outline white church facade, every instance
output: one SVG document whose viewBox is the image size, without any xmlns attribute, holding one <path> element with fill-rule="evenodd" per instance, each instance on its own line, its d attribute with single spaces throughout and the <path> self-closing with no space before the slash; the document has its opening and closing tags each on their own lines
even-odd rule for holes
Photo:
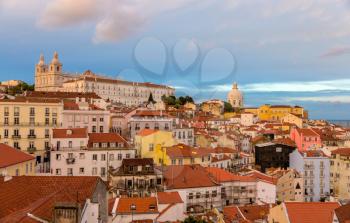
<svg viewBox="0 0 350 223">
<path fill-rule="evenodd" d="M 154 100 L 160 102 L 163 95 L 169 96 L 170 95 L 174 95 L 175 89 L 168 86 L 155 84 L 146 82 L 133 82 L 111 78 L 95 74 L 89 70 L 81 74 L 76 74 L 64 73 L 62 69 L 63 66 L 59 59 L 56 51 L 50 64 L 45 64 L 44 56 L 41 54 L 39 62 L 36 66 L 35 73 L 35 91 L 51 91 L 74 92 L 93 92 L 100 96 L 103 99 L 128 105 L 139 105 L 147 101 L 151 93 Z"/>
<path fill-rule="evenodd" d="M 243 96 L 242 92 L 238 89 L 238 87 L 237 83 L 234 83 L 231 90 L 228 94 L 227 99 L 228 101 L 232 106 L 235 109 L 243 108 L 244 105 Z"/>
</svg>

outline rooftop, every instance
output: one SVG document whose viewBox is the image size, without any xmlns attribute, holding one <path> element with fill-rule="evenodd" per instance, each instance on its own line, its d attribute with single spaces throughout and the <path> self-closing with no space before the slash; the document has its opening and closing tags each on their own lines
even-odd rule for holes
<svg viewBox="0 0 350 223">
<path fill-rule="evenodd" d="M 31 160 L 33 160 L 36 158 L 35 157 L 28 154 L 19 150 L 2 143 L 0 145 L 0 168 L 2 168 L 17 164 Z"/>
</svg>

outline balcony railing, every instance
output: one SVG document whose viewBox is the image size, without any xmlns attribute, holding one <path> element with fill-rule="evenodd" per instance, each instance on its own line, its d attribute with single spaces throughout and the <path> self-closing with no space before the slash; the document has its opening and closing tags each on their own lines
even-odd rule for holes
<svg viewBox="0 0 350 223">
<path fill-rule="evenodd" d="M 27 150 L 29 153 L 33 153 L 36 152 L 37 148 L 36 150 L 36 147 L 28 147 Z"/>
<path fill-rule="evenodd" d="M 67 164 L 74 164 L 75 162 L 75 158 L 67 158 L 66 160 Z"/>
<path fill-rule="evenodd" d="M 4 116 L 9 116 L 9 112 L 4 112 Z"/>
<path fill-rule="evenodd" d="M 21 139 L 21 135 L 12 135 L 12 139 Z"/>
<path fill-rule="evenodd" d="M 48 123 L 40 122 L 42 123 L 37 122 L 33 123 L 29 122 L 22 122 L 18 123 L 10 122 L 11 123 L 0 122 L 0 127 L 3 126 L 17 126 L 28 127 L 33 126 L 44 127 L 46 126 L 51 127 L 55 127 L 60 125 L 52 123 Z"/>
<path fill-rule="evenodd" d="M 28 135 L 27 138 L 30 139 L 35 139 L 36 137 L 36 135 Z"/>
</svg>

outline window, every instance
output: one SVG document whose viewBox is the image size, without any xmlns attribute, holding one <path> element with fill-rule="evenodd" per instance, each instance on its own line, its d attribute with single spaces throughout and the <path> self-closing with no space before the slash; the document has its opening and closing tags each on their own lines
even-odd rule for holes
<svg viewBox="0 0 350 223">
<path fill-rule="evenodd" d="M 79 170 L 79 174 L 84 174 L 84 168 L 80 168 Z"/>
<path fill-rule="evenodd" d="M 19 169 L 16 169 L 15 173 L 16 171 L 15 175 L 18 176 L 19 176 Z"/>
<path fill-rule="evenodd" d="M 114 154 L 110 154 L 109 156 L 109 160 L 113 161 L 114 159 Z"/>
<path fill-rule="evenodd" d="M 61 160 L 61 154 L 56 154 L 56 160 Z"/>
<path fill-rule="evenodd" d="M 193 193 L 189 193 L 189 198 L 190 200 L 193 199 Z"/>
<path fill-rule="evenodd" d="M 215 190 L 213 191 L 212 192 L 212 197 L 216 197 L 217 195 L 217 191 Z"/>
<path fill-rule="evenodd" d="M 6 117 L 4 119 L 4 124 L 7 125 L 9 124 L 9 119 L 10 118 Z"/>
<path fill-rule="evenodd" d="M 130 158 L 130 154 L 126 154 L 126 158 L 129 159 Z"/>
<path fill-rule="evenodd" d="M 30 115 L 33 116 L 35 115 L 35 109 L 36 108 L 32 107 L 30 109 Z"/>
<path fill-rule="evenodd" d="M 97 154 L 93 154 L 93 158 L 92 156 L 93 161 L 97 161 Z"/>
<path fill-rule="evenodd" d="M 4 129 L 4 138 L 8 138 L 9 133 L 8 130 L 9 129 Z"/>
<path fill-rule="evenodd" d="M 97 167 L 93 167 L 92 170 L 92 175 L 97 175 Z"/>
<path fill-rule="evenodd" d="M 92 126 L 92 132 L 95 133 L 96 133 L 96 126 Z"/>
<path fill-rule="evenodd" d="M 100 122 L 103 122 L 104 120 L 104 118 L 100 118 Z"/>
<path fill-rule="evenodd" d="M 199 192 L 196 193 L 196 197 L 198 200 L 201 196 L 201 193 Z"/>
<path fill-rule="evenodd" d="M 104 127 L 102 126 L 100 126 L 100 133 L 103 133 L 104 131 Z"/>
<path fill-rule="evenodd" d="M 118 160 L 122 160 L 122 154 L 118 154 Z"/>
<path fill-rule="evenodd" d="M 183 160 L 181 159 L 179 159 L 178 162 L 179 165 L 183 165 Z"/>
<path fill-rule="evenodd" d="M 173 164 L 171 165 L 176 165 L 176 159 L 172 159 L 171 163 Z"/>
<path fill-rule="evenodd" d="M 45 116 L 49 116 L 50 112 L 50 109 L 49 108 L 45 108 Z"/>
<path fill-rule="evenodd" d="M 61 170 L 62 169 L 58 168 L 56 170 L 56 175 L 61 175 Z"/>
<path fill-rule="evenodd" d="M 72 176 L 73 174 L 73 169 L 71 168 L 67 168 L 67 174 L 68 176 Z"/>
<path fill-rule="evenodd" d="M 149 151 L 154 151 L 154 144 L 149 144 Z"/>
<path fill-rule="evenodd" d="M 209 198 L 209 191 L 206 191 L 205 197 L 208 198 Z"/>
<path fill-rule="evenodd" d="M 106 168 L 105 167 L 101 167 L 101 177 L 105 177 L 106 175 Z"/>
<path fill-rule="evenodd" d="M 85 154 L 84 153 L 80 153 L 79 156 L 80 159 L 85 159 Z"/>
<path fill-rule="evenodd" d="M 105 161 L 106 159 L 106 154 L 101 154 L 101 161 Z"/>
<path fill-rule="evenodd" d="M 19 119 L 20 118 L 16 117 L 14 119 L 14 125 L 19 125 L 20 121 L 19 123 Z"/>
<path fill-rule="evenodd" d="M 72 148 L 72 141 L 69 141 L 69 148 Z"/>
</svg>

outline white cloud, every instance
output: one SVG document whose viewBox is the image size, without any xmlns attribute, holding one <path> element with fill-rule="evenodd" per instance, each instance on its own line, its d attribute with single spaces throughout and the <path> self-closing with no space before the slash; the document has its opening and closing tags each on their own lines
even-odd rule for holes
<svg viewBox="0 0 350 223">
<path fill-rule="evenodd" d="M 319 81 L 291 82 L 284 82 L 278 83 L 280 82 L 270 83 L 257 83 L 247 84 L 239 87 L 245 92 L 308 92 L 331 91 L 350 91 L 350 79 L 340 79 L 338 80 Z M 216 91 L 227 92 L 232 88 L 232 85 L 216 85 L 211 87 L 211 89 Z"/>
<path fill-rule="evenodd" d="M 55 0 L 48 3 L 41 15 L 38 21 L 38 25 L 43 28 L 48 29 L 52 29 L 79 24 L 83 22 L 90 21 L 94 20 L 98 15 L 100 8 L 102 4 L 97 0 Z"/>
<path fill-rule="evenodd" d="M 284 100 L 291 102 L 316 102 L 335 103 L 350 103 L 350 96 L 343 96 L 336 95 L 332 96 L 320 96 L 304 97 L 300 97 L 284 98 Z"/>
</svg>

